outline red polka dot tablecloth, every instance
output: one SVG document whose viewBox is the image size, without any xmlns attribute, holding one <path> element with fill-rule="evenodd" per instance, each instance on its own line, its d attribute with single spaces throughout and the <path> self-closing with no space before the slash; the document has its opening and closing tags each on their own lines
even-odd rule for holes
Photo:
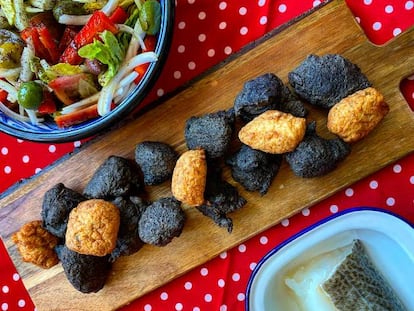
<svg viewBox="0 0 414 311">
<path fill-rule="evenodd" d="M 406 157 L 312 207 L 304 209 L 299 214 L 284 220 L 279 224 L 197 268 L 126 306 L 121 310 L 163 311 L 167 310 L 216 311 L 244 310 L 246 284 L 252 271 L 263 256 L 280 243 L 303 229 L 328 216 L 355 206 L 373 206 L 387 209 L 398 214 L 414 223 L 414 154 Z M 280 26 L 323 2 L 318 0 L 241 0 L 237 1 L 221 0 L 176 0 L 176 12 L 175 31 L 170 54 L 160 79 L 147 99 L 148 103 L 184 85 L 199 75 L 241 49 L 247 44 L 259 38 L 276 27 Z M 44 144 L 25 141 L 0 133 L 0 193 L 10 191 L 22 181 L 35 175 L 52 163 L 66 156 L 81 146 L 85 141 L 61 144 Z M 370 41 L 378 45 L 384 44 L 414 24 L 414 0 L 347 0 L 348 5 Z M 34 306 L 2 243 L 0 243 L 0 310 L 35 310 Z M 414 108 L 414 75 L 401 81 L 401 89 L 408 103 Z"/>
</svg>

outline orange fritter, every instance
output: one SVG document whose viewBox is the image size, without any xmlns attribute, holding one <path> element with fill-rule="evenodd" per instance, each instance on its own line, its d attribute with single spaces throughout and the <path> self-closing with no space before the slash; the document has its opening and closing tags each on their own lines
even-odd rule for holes
<svg viewBox="0 0 414 311">
<path fill-rule="evenodd" d="M 58 238 L 53 235 L 42 227 L 42 221 L 36 220 L 27 223 L 20 228 L 21 229 L 12 235 L 12 241 L 16 244 L 23 261 L 32 263 L 43 268 L 49 268 L 57 264 L 59 261 L 54 249 L 58 242 Z"/>
</svg>

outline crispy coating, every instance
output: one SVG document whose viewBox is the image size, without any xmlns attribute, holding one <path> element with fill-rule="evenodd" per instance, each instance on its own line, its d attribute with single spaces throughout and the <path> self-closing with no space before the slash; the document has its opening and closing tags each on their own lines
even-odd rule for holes
<svg viewBox="0 0 414 311">
<path fill-rule="evenodd" d="M 19 252 L 24 262 L 29 262 L 46 269 L 56 265 L 59 261 L 58 257 L 54 250 L 55 247 L 58 243 L 58 238 L 53 235 L 42 227 L 42 221 L 36 220 L 27 223 L 21 227 L 19 231 L 15 232 L 12 236 L 12 240 L 16 245 Z"/>
<path fill-rule="evenodd" d="M 112 202 L 120 209 L 120 224 L 115 248 L 111 254 L 111 261 L 115 261 L 118 257 L 131 255 L 139 250 L 144 245 L 138 235 L 138 223 L 142 213 L 148 204 L 138 197 L 132 197 L 128 198 L 118 197 Z"/>
<path fill-rule="evenodd" d="M 181 203 L 172 197 L 165 197 L 158 200 L 149 205 L 143 212 L 139 222 L 139 238 L 146 243 L 158 246 L 164 246 L 171 242 L 174 237 L 179 237 L 184 227 L 186 217 L 184 212 L 181 207 Z"/>
<path fill-rule="evenodd" d="M 172 175 L 178 156 L 177 152 L 169 145 L 163 142 L 149 141 L 145 141 L 137 144 L 135 151 L 135 159 L 142 171 L 144 178 L 144 185 L 157 185 L 169 179 Z"/>
<path fill-rule="evenodd" d="M 329 110 L 327 126 L 330 131 L 340 137 L 345 141 L 349 143 L 356 142 L 369 134 L 385 116 L 389 111 L 389 106 L 384 101 L 383 95 L 375 89 L 371 87 L 358 91 L 351 95 L 343 99 Z"/>
<path fill-rule="evenodd" d="M 206 182 L 207 170 L 207 165 L 205 152 L 202 148 L 197 150 L 189 150 L 183 153 L 179 158 L 173 171 L 171 187 L 173 196 L 178 200 L 187 205 L 192 206 L 198 206 L 204 203 L 204 194 Z"/>
<path fill-rule="evenodd" d="M 279 106 L 282 100 L 283 88 L 283 82 L 274 73 L 266 73 L 250 80 L 244 83 L 242 90 L 237 95 L 234 102 L 234 108 L 236 116 L 241 118 L 243 121 L 248 122 L 259 115 L 268 110 L 272 110 L 279 109 Z"/>
<path fill-rule="evenodd" d="M 313 122 L 309 124 L 306 135 L 304 139 L 293 152 L 286 154 L 286 159 L 294 173 L 300 177 L 310 178 L 324 175 L 330 172 L 336 168 L 339 162 L 343 161 L 348 156 L 351 151 L 350 145 L 338 138 L 332 139 L 326 139 L 317 135 L 316 130 L 316 123 Z"/>
<path fill-rule="evenodd" d="M 266 194 L 272 182 L 279 171 L 282 160 L 282 156 L 280 155 L 266 153 L 259 150 L 253 149 L 246 145 L 242 145 L 239 151 L 226 160 L 226 163 L 231 166 L 232 178 L 242 185 L 247 191 L 258 191 L 262 195 Z"/>
<path fill-rule="evenodd" d="M 185 132 L 185 136 L 187 147 L 192 150 L 197 149 L 204 149 L 208 158 L 217 158 L 222 156 L 226 153 L 231 141 L 235 119 L 233 110 L 227 111 L 220 111 L 190 118 L 186 121 Z"/>
<path fill-rule="evenodd" d="M 135 194 L 143 188 L 141 181 L 141 178 L 138 167 L 135 167 L 131 161 L 122 157 L 116 156 L 109 156 L 98 168 L 86 186 L 83 193 L 88 198 L 98 198 L 110 200 L 118 196 L 131 195 Z"/>
<path fill-rule="evenodd" d="M 340 55 L 334 54 L 327 54 L 322 56 L 313 55 L 309 55 L 298 67 L 288 74 L 289 82 L 299 96 L 310 103 L 325 108 L 330 108 L 344 98 L 357 91 L 372 86 L 366 77 L 361 71 L 359 67 Z"/>
<path fill-rule="evenodd" d="M 205 193 L 206 203 L 196 208 L 206 216 L 211 218 L 218 226 L 226 228 L 229 233 L 231 233 L 233 229 L 233 221 L 227 214 L 242 208 L 247 202 L 238 192 L 237 188 L 226 181 L 222 179 L 222 169 L 217 165 L 210 165 L 207 177 L 207 181 Z"/>
<path fill-rule="evenodd" d="M 108 260 L 109 256 L 105 256 L 101 257 L 81 254 L 71 250 L 63 245 L 59 245 L 56 249 L 56 251 L 62 264 L 63 269 L 66 276 L 69 281 L 75 289 L 83 293 L 88 293 L 97 292 L 103 288 L 111 270 L 111 264 Z"/>
<path fill-rule="evenodd" d="M 240 129 L 239 134 L 240 141 L 254 149 L 260 150 L 264 152 L 275 154 L 281 154 L 294 150 L 299 143 L 303 139 L 306 129 L 306 119 L 295 117 L 293 115 L 275 110 L 268 110 L 252 120 Z"/>
<path fill-rule="evenodd" d="M 120 213 L 118 208 L 112 203 L 99 199 L 92 199 L 82 202 L 74 209 L 70 212 L 66 234 L 66 244 L 68 248 L 81 254 L 99 256 L 104 256 L 111 253 L 115 249 L 120 222 Z"/>
<path fill-rule="evenodd" d="M 43 225 L 49 232 L 58 237 L 63 239 L 65 236 L 68 218 L 70 211 L 83 201 L 87 199 L 84 196 L 77 192 L 64 186 L 64 183 L 58 183 L 46 192 L 43 199 L 41 214 Z"/>
</svg>

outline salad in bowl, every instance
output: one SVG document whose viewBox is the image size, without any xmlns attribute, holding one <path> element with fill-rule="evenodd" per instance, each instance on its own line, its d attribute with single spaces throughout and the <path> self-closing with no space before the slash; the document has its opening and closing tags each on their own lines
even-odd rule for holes
<svg viewBox="0 0 414 311">
<path fill-rule="evenodd" d="M 0 130 L 20 138 L 38 141 L 70 141 L 91 136 L 110 126 L 130 113 L 143 99 L 160 73 L 169 46 L 172 29 L 173 11 L 173 1 L 161 0 L 0 0 Z"/>
</svg>

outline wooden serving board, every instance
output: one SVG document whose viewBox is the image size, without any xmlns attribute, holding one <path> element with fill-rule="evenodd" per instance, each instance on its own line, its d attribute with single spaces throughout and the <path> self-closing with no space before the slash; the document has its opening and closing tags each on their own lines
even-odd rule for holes
<svg viewBox="0 0 414 311">
<path fill-rule="evenodd" d="M 372 45 L 355 22 L 344 1 L 335 0 L 191 85 L 177 95 L 119 128 L 86 145 L 79 151 L 23 185 L 0 200 L 0 233 L 17 268 L 39 311 L 50 310 L 113 310 L 137 298 L 216 256 L 220 253 L 244 241 L 303 209 L 312 205 L 353 183 L 406 155 L 414 150 L 414 116 L 400 92 L 399 87 L 400 80 L 412 73 L 414 66 L 414 29 L 407 31 L 385 46 L 380 47 Z M 39 219 L 43 194 L 56 183 L 62 182 L 68 187 L 81 191 L 97 167 L 110 155 L 116 155 L 133 158 L 136 144 L 144 140 L 155 140 L 167 142 L 181 152 L 186 150 L 183 134 L 185 121 L 191 116 L 230 108 L 236 95 L 245 81 L 267 72 L 274 72 L 286 82 L 287 74 L 311 53 L 317 54 L 340 53 L 358 65 L 384 96 L 391 108 L 390 112 L 376 130 L 363 140 L 353 145 L 352 153 L 335 171 L 323 177 L 311 179 L 304 179 L 294 176 L 285 163 L 266 196 L 246 192 L 237 186 L 248 201 L 245 207 L 231 215 L 234 221 L 234 231 L 229 235 L 225 229 L 219 228 L 195 209 L 185 208 L 188 219 L 183 234 L 164 248 L 146 246 L 136 254 L 118 260 L 114 265 L 112 274 L 103 290 L 95 294 L 82 294 L 73 289 L 65 277 L 60 265 L 48 270 L 42 270 L 30 264 L 22 263 L 11 240 L 11 235 L 29 220 Z M 171 195 L 169 183 L 147 189 L 152 199 Z M 315 109 L 307 119 L 317 119 L 321 134 L 325 133 L 326 113 Z"/>
</svg>

